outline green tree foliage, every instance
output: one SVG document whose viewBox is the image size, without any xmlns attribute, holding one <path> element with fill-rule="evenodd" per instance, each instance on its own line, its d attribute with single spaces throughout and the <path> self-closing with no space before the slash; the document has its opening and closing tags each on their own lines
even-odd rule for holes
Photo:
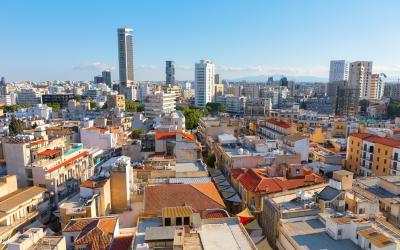
<svg viewBox="0 0 400 250">
<path fill-rule="evenodd" d="M 16 117 L 14 116 L 12 116 L 11 121 L 9 125 L 9 134 L 12 136 L 14 136 L 22 133 L 23 131 L 23 122 L 20 120 L 16 119 Z"/>
<path fill-rule="evenodd" d="M 22 108 L 27 108 L 31 106 L 27 104 L 17 104 L 10 106 L 6 106 L 4 107 L 4 111 L 5 113 L 10 112 L 14 112 L 19 109 Z"/>
<path fill-rule="evenodd" d="M 206 111 L 211 113 L 214 114 L 218 113 L 219 112 L 225 112 L 226 110 L 225 105 L 221 103 L 207 103 L 206 106 Z"/>
<path fill-rule="evenodd" d="M 33 123 L 31 127 L 33 128 L 31 129 L 34 129 L 38 127 L 37 123 L 35 123 L 37 122 Z"/>
<path fill-rule="evenodd" d="M 207 159 L 207 164 L 208 166 L 213 168 L 215 167 L 216 157 L 214 154 L 212 154 L 208 156 Z"/>
<path fill-rule="evenodd" d="M 96 109 L 97 107 L 97 106 L 96 102 L 90 102 L 90 109 Z"/>
<path fill-rule="evenodd" d="M 198 125 L 199 118 L 206 115 L 207 114 L 200 109 L 193 106 L 191 106 L 187 108 L 183 108 L 183 110 L 182 110 L 185 117 L 185 123 L 186 129 L 193 129 L 197 127 Z"/>
<path fill-rule="evenodd" d="M 131 100 L 126 100 L 125 103 L 125 110 L 128 112 L 140 112 L 144 111 L 144 104 L 139 104 L 141 103 Z"/>
<path fill-rule="evenodd" d="M 389 117 L 400 117 L 400 101 L 392 99 L 390 99 L 390 100 L 387 111 Z"/>
<path fill-rule="evenodd" d="M 61 108 L 60 103 L 52 102 L 54 103 L 50 103 L 46 104 L 50 107 L 51 107 L 53 112 L 59 112 Z"/>
<path fill-rule="evenodd" d="M 360 111 L 362 112 L 366 112 L 369 105 L 369 101 L 364 99 L 365 100 L 361 100 L 359 101 Z"/>
<path fill-rule="evenodd" d="M 140 135 L 144 134 L 146 132 L 142 129 L 134 129 L 136 128 L 132 129 L 131 136 L 132 139 L 140 139 Z"/>
</svg>

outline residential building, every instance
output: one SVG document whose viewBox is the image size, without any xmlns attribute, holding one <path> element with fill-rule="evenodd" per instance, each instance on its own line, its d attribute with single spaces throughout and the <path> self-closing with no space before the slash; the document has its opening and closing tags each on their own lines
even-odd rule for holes
<svg viewBox="0 0 400 250">
<path fill-rule="evenodd" d="M 173 93 L 165 93 L 160 91 L 155 93 L 151 95 L 147 95 L 145 99 L 145 104 L 144 113 L 147 118 L 154 118 L 163 114 L 166 113 L 174 112 L 175 111 L 176 103 L 175 98 L 176 100 L 176 95 Z"/>
<path fill-rule="evenodd" d="M 195 64 L 195 106 L 198 107 L 204 108 L 208 102 L 214 102 L 214 89 L 215 91 L 214 82 L 214 72 L 215 66 L 211 60 L 201 60 L 200 62 Z"/>
<path fill-rule="evenodd" d="M 215 84 L 220 84 L 220 75 L 219 74 L 215 74 L 214 76 L 214 80 Z"/>
<path fill-rule="evenodd" d="M 245 109 L 245 115 L 250 117 L 257 116 L 266 116 L 272 108 L 272 103 L 270 98 L 250 98 L 246 100 Z"/>
<path fill-rule="evenodd" d="M 81 128 L 80 133 L 81 142 L 85 148 L 99 148 L 103 150 L 108 150 L 116 147 L 117 143 L 117 134 L 113 133 L 109 130 L 95 127 L 90 127 L 86 128 Z"/>
<path fill-rule="evenodd" d="M 17 110 L 14 112 L 10 112 L 6 113 L 6 117 L 10 120 L 13 116 L 18 119 L 40 119 L 49 120 L 51 117 L 53 112 L 51 107 L 49 107 L 45 104 L 36 104 L 31 107 L 27 108 L 21 108 Z"/>
<path fill-rule="evenodd" d="M 162 215 L 163 209 L 167 207 L 173 207 L 182 206 L 182 204 L 192 207 L 194 211 L 201 212 L 211 209 L 225 209 L 225 205 L 221 197 L 213 183 L 209 182 L 209 183 L 176 184 L 151 185 L 146 187 L 144 193 L 144 215 L 158 216 Z"/>
<path fill-rule="evenodd" d="M 322 96 L 324 97 L 315 97 L 309 98 L 304 102 L 306 111 L 307 110 L 309 110 L 317 112 L 320 114 L 332 114 L 333 112 L 333 104 L 332 100 L 328 97 L 326 96 Z"/>
<path fill-rule="evenodd" d="M 1 189 L 0 198 L 0 248 L 6 240 L 15 235 L 19 228 L 29 225 L 33 220 L 41 220 L 44 222 L 49 219 L 49 205 L 47 193 L 47 189 L 37 186 L 22 188 L 17 188 L 17 179 L 15 175 L 8 175 L 0 178 L 0 191 Z"/>
<path fill-rule="evenodd" d="M 166 61 L 166 67 L 165 71 L 166 75 L 166 84 L 175 84 L 175 62 L 173 61 Z"/>
<path fill-rule="evenodd" d="M 123 111 L 125 110 L 125 96 L 123 95 L 112 94 L 107 96 L 107 100 L 106 104 L 108 109 L 119 109 Z"/>
<path fill-rule="evenodd" d="M 329 82 L 340 81 L 347 81 L 349 76 L 349 64 L 347 61 L 343 60 L 333 60 L 331 61 L 330 62 L 329 81 Z"/>
<path fill-rule="evenodd" d="M 386 75 L 381 73 L 382 74 L 372 74 L 371 77 L 371 84 L 370 89 L 368 93 L 368 99 L 380 99 L 383 97 L 384 91 L 385 81 Z"/>
<path fill-rule="evenodd" d="M 42 103 L 42 99 L 41 94 L 36 91 L 35 89 L 29 88 L 22 88 L 24 89 L 20 89 L 17 93 L 17 103 L 20 104 L 30 104 L 28 105 L 40 104 Z"/>
<path fill-rule="evenodd" d="M 5 106 L 10 106 L 15 104 L 16 102 L 15 97 L 14 99 L 12 95 L 0 95 L 0 102 L 4 103 Z"/>
<path fill-rule="evenodd" d="M 248 98 L 241 96 L 242 97 L 238 97 L 231 95 L 225 95 L 223 96 L 217 96 L 216 95 L 215 102 L 223 104 L 225 107 L 225 111 L 228 113 L 232 114 L 243 115 L 245 111 L 246 99 Z"/>
<path fill-rule="evenodd" d="M 111 72 L 108 70 L 104 70 L 103 72 L 102 70 L 102 75 L 103 81 L 107 86 L 111 88 L 112 86 Z"/>
<path fill-rule="evenodd" d="M 297 125 L 294 123 L 288 123 L 284 121 L 271 118 L 270 118 L 265 121 L 265 124 L 260 126 L 259 131 L 258 131 L 260 135 L 265 137 L 269 139 L 279 139 L 283 137 L 284 136 L 297 133 Z"/>
<path fill-rule="evenodd" d="M 65 237 L 61 236 L 46 236 L 42 228 L 31 228 L 26 231 L 22 233 L 17 234 L 7 241 L 7 246 L 8 250 L 26 250 L 30 249 L 34 250 L 36 249 L 59 250 L 66 250 L 66 242 Z"/>
<path fill-rule="evenodd" d="M 58 103 L 60 106 L 60 108 L 66 108 L 68 105 L 69 100 L 73 100 L 74 99 L 74 95 L 72 94 L 43 94 L 42 96 L 42 100 L 43 104 L 49 104 Z"/>
<path fill-rule="evenodd" d="M 133 36 L 132 34 L 133 30 L 129 28 L 119 28 L 117 32 L 118 34 L 118 50 L 119 72 L 119 80 L 122 85 L 126 85 L 134 81 L 134 73 L 133 50 Z"/>
<path fill-rule="evenodd" d="M 308 162 L 309 154 L 309 137 L 300 133 L 296 133 L 298 134 L 293 134 L 287 135 L 281 138 L 282 140 L 283 148 L 284 148 L 294 153 L 300 154 L 301 158 L 301 161 Z"/>
<path fill-rule="evenodd" d="M 63 235 L 66 239 L 67 249 L 91 249 L 132 250 L 133 235 L 129 234 L 120 234 L 119 218 L 115 216 L 107 216 L 109 217 L 86 218 L 76 219 L 72 219 L 63 230 Z"/>
<path fill-rule="evenodd" d="M 360 89 L 359 86 L 346 81 L 337 81 L 328 83 L 327 92 L 327 96 L 332 100 L 333 104 L 333 113 L 336 115 L 341 115 L 350 117 L 358 114 L 358 104 L 360 93 L 359 94 Z"/>
<path fill-rule="evenodd" d="M 349 85 L 359 87 L 360 92 L 360 97 L 361 99 L 365 99 L 369 98 L 372 87 L 371 81 L 372 73 L 372 66 L 373 62 L 371 61 L 355 61 L 357 62 L 353 62 L 350 64 L 349 73 Z"/>
<path fill-rule="evenodd" d="M 367 133 L 356 133 L 350 135 L 348 139 L 345 168 L 357 175 L 366 176 L 377 176 L 400 175 L 399 159 L 400 151 L 400 141 L 389 138 L 382 137 Z"/>
<path fill-rule="evenodd" d="M 384 87 L 384 97 L 386 97 L 397 100 L 400 100 L 400 83 L 395 83 L 391 84 L 385 84 Z"/>
</svg>

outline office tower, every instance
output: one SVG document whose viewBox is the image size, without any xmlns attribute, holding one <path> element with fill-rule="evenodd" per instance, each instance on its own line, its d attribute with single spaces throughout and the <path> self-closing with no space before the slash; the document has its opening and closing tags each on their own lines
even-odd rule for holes
<svg viewBox="0 0 400 250">
<path fill-rule="evenodd" d="M 132 34 L 133 30 L 129 28 L 118 28 L 118 49 L 119 71 L 119 80 L 121 85 L 126 85 L 130 82 L 134 81 L 134 76 L 133 53 L 133 38 Z"/>
<path fill-rule="evenodd" d="M 371 77 L 371 87 L 369 88 L 368 97 L 366 98 L 371 99 L 380 99 L 383 97 L 385 81 L 386 75 L 382 73 L 380 74 L 372 74 Z"/>
<path fill-rule="evenodd" d="M 280 86 L 288 86 L 289 83 L 287 77 L 282 77 L 280 80 Z"/>
<path fill-rule="evenodd" d="M 111 87 L 112 85 L 111 76 L 111 72 L 106 70 L 104 71 L 102 71 L 102 75 L 103 81 L 106 85 L 107 83 L 107 86 Z"/>
<path fill-rule="evenodd" d="M 267 83 L 270 84 L 272 84 L 274 80 L 272 76 L 270 77 L 268 77 Z"/>
<path fill-rule="evenodd" d="M 94 78 L 94 82 L 95 84 L 104 83 L 104 81 L 103 77 L 99 75 L 100 76 L 95 76 Z"/>
<path fill-rule="evenodd" d="M 347 61 L 343 60 L 333 60 L 331 61 L 330 62 L 329 81 L 329 82 L 340 81 L 348 80 L 349 74 L 349 64 Z"/>
<path fill-rule="evenodd" d="M 332 101 L 334 115 L 352 116 L 355 116 L 358 112 L 359 92 L 360 90 L 358 86 L 349 84 L 349 81 L 335 81 L 328 83 L 327 91 L 327 95 Z"/>
<path fill-rule="evenodd" d="M 5 85 L 6 84 L 5 79 L 6 78 L 2 77 L 1 76 L 0 85 Z"/>
<path fill-rule="evenodd" d="M 371 85 L 372 65 L 372 61 L 355 61 L 357 62 L 353 62 L 350 64 L 349 73 L 349 85 L 356 86 L 360 87 L 360 98 L 365 99 L 363 98 L 368 98 L 369 94 L 371 90 Z"/>
<path fill-rule="evenodd" d="M 385 84 L 384 89 L 384 97 L 391 98 L 391 99 L 400 100 L 400 83 L 396 83 L 392 84 Z"/>
<path fill-rule="evenodd" d="M 220 84 L 220 78 L 219 74 L 215 74 L 214 77 L 214 83 L 216 84 Z"/>
<path fill-rule="evenodd" d="M 166 76 L 166 84 L 175 84 L 175 62 L 173 61 L 166 61 L 166 70 L 165 68 Z"/>
<path fill-rule="evenodd" d="M 195 64 L 195 107 L 205 107 L 207 103 L 214 101 L 214 70 L 215 66 L 211 60 L 201 60 L 200 62 Z"/>
</svg>

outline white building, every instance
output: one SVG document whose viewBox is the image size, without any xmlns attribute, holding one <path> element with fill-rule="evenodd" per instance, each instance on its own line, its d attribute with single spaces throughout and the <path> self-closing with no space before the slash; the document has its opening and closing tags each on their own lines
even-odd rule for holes
<svg viewBox="0 0 400 250">
<path fill-rule="evenodd" d="M 52 108 L 47 106 L 46 104 L 38 104 L 34 106 L 27 108 L 21 108 L 17 110 L 14 112 L 10 112 L 6 113 L 6 118 L 11 119 L 13 115 L 14 116 L 18 119 L 42 119 L 47 120 L 51 118 L 52 110 Z"/>
<path fill-rule="evenodd" d="M 17 103 L 20 104 L 28 104 L 32 105 L 37 104 L 41 104 L 42 102 L 41 94 L 37 92 L 33 89 L 23 88 L 25 89 L 20 89 L 17 93 Z"/>
<path fill-rule="evenodd" d="M 176 103 L 175 104 L 176 96 L 174 93 L 165 93 L 161 91 L 158 91 L 151 95 L 147 95 L 145 99 L 145 106 L 144 110 L 145 116 L 149 118 L 153 118 L 161 115 L 164 113 L 169 113 L 175 111 Z"/>
<path fill-rule="evenodd" d="M 207 103 L 214 101 L 214 70 L 215 66 L 211 60 L 201 60 L 200 62 L 195 64 L 195 107 L 205 107 Z"/>
<path fill-rule="evenodd" d="M 372 66 L 373 62 L 371 61 L 355 61 L 357 62 L 353 62 L 350 64 L 349 73 L 349 85 L 355 86 L 359 86 L 360 88 L 360 98 L 369 98 L 369 94 L 372 90 L 371 78 L 372 76 Z"/>
<path fill-rule="evenodd" d="M 333 60 L 331 61 L 330 62 L 329 81 L 329 82 L 340 81 L 348 80 L 349 76 L 349 64 L 347 61 L 343 60 Z"/>
<path fill-rule="evenodd" d="M 300 154 L 301 158 L 301 161 L 308 161 L 309 155 L 309 137 L 301 134 L 291 134 L 293 135 L 289 135 L 282 137 L 283 145 L 284 148 L 287 149 L 293 153 L 295 153 Z"/>
<path fill-rule="evenodd" d="M 0 102 L 4 103 L 5 106 L 10 106 L 15 104 L 16 103 L 15 99 L 15 95 L 13 98 L 13 96 L 9 94 L 10 95 L 0 95 Z"/>
<path fill-rule="evenodd" d="M 384 93 L 385 81 L 386 75 L 382 73 L 380 74 L 372 74 L 371 79 L 371 85 L 370 90 L 368 94 L 368 98 L 371 99 L 380 99 L 382 98 Z"/>
<path fill-rule="evenodd" d="M 117 135 L 105 129 L 98 128 L 94 127 L 90 127 L 88 128 L 82 128 L 80 131 L 81 141 L 84 147 L 87 148 L 99 148 L 103 150 L 107 150 L 116 147 L 117 139 Z"/>
<path fill-rule="evenodd" d="M 176 112 L 167 113 L 162 116 L 154 118 L 155 128 L 156 130 L 171 131 L 181 130 L 185 130 L 185 118 L 182 112 L 180 111 L 174 111 Z"/>
</svg>

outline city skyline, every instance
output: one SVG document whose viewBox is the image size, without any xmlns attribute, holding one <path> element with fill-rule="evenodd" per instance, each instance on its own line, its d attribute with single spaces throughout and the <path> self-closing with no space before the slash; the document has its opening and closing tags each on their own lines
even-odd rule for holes
<svg viewBox="0 0 400 250">
<path fill-rule="evenodd" d="M 395 11 L 400 5 L 397 1 L 384 1 L 384 4 L 373 1 L 339 1 L 324 3 L 319 1 L 295 2 L 271 2 L 257 1 L 250 3 L 225 1 L 197 3 L 184 3 L 175 0 L 170 3 L 154 2 L 138 3 L 120 1 L 116 5 L 104 0 L 95 5 L 87 3 L 42 1 L 38 3 L 5 0 L 0 3 L 0 7 L 4 10 L 4 22 L 0 23 L 3 38 L 0 50 L 0 75 L 5 76 L 8 81 L 35 80 L 89 80 L 106 69 L 110 69 L 114 80 L 118 80 L 118 59 L 115 29 L 126 26 L 133 29 L 135 44 L 135 80 L 154 80 L 161 81 L 165 79 L 165 60 L 172 60 L 176 62 L 176 80 L 194 80 L 194 63 L 204 58 L 213 60 L 222 79 L 233 79 L 263 75 L 286 75 L 290 77 L 311 76 L 328 80 L 329 72 L 329 61 L 334 60 L 359 61 L 374 61 L 374 71 L 386 73 L 389 81 L 400 77 L 400 65 L 396 60 L 400 55 L 396 42 L 400 39 L 395 31 L 400 19 Z M 379 13 L 385 13 L 385 19 L 380 15 L 364 16 L 370 9 L 379 9 Z M 17 39 L 22 33 L 27 39 Z M 106 17 L 97 13 L 107 13 Z"/>
</svg>

